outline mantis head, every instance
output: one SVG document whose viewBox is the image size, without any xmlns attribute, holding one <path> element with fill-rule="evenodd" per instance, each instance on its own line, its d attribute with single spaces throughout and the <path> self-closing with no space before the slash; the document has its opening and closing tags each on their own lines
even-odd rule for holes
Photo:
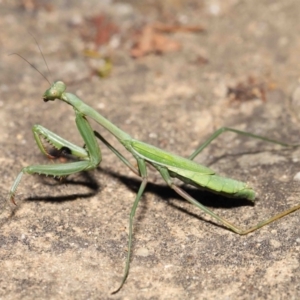
<svg viewBox="0 0 300 300">
<path fill-rule="evenodd" d="M 49 89 L 47 89 L 43 95 L 43 99 L 45 102 L 49 101 L 53 101 L 56 99 L 61 99 L 61 98 L 63 94 L 66 89 L 66 85 L 61 81 L 57 81 L 53 83 Z"/>
</svg>

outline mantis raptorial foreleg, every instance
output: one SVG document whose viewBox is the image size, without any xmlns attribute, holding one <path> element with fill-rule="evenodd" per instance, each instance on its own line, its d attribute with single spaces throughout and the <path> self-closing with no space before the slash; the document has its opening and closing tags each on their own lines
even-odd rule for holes
<svg viewBox="0 0 300 300">
<path fill-rule="evenodd" d="M 86 160 L 90 159 L 89 158 L 88 152 L 83 148 L 76 145 L 64 139 L 53 132 L 44 127 L 40 125 L 34 125 L 32 129 L 33 134 L 36 142 L 41 152 L 45 155 L 50 158 L 55 158 L 58 156 L 56 155 L 54 156 L 47 151 L 45 146 L 45 142 L 51 145 L 54 149 L 59 151 L 59 152 L 63 149 L 68 149 L 69 154 L 79 159 Z"/>
<path fill-rule="evenodd" d="M 72 155 L 83 160 L 81 161 L 73 162 L 65 164 L 43 165 L 34 165 L 23 168 L 17 177 L 11 188 L 9 193 L 11 201 L 15 203 L 14 199 L 16 191 L 23 174 L 31 174 L 48 175 L 56 177 L 63 177 L 72 174 L 93 169 L 97 167 L 100 163 L 102 158 L 100 149 L 92 129 L 89 123 L 83 115 L 75 111 L 76 115 L 76 125 L 84 140 L 86 149 L 77 146 L 63 139 L 54 133 L 39 125 L 34 125 L 33 130 L 34 136 L 38 146 L 43 154 L 50 156 L 48 152 L 45 148 L 42 139 L 46 139 L 54 147 L 59 150 L 64 147 L 68 148 L 71 152 Z"/>
</svg>

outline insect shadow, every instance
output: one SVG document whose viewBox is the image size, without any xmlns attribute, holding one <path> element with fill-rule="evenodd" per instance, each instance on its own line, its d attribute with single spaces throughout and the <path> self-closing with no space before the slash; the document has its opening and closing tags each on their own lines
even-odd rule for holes
<svg viewBox="0 0 300 300">
<path fill-rule="evenodd" d="M 52 180 L 50 180 L 46 177 L 40 177 L 40 181 L 41 179 L 44 185 L 53 186 L 61 185 L 62 183 L 66 185 L 83 186 L 89 189 L 91 192 L 83 193 L 76 193 L 69 195 L 44 196 L 32 196 L 23 200 L 26 201 L 37 201 L 58 202 L 73 201 L 79 198 L 89 198 L 98 194 L 99 190 L 101 189 L 101 185 L 97 182 L 92 173 L 86 172 L 81 172 L 80 176 L 82 180 L 78 180 L 78 176 L 76 179 L 63 178 L 62 180 L 58 179 L 53 180 L 53 178 L 48 178 Z"/>
</svg>

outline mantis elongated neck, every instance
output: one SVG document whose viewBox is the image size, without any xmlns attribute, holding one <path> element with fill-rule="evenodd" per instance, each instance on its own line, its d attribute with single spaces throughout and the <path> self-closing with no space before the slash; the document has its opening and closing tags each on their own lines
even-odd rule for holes
<svg viewBox="0 0 300 300">
<path fill-rule="evenodd" d="M 64 101 L 71 105 L 76 110 L 84 115 L 89 117 L 93 119 L 107 130 L 119 140 L 121 141 L 131 139 L 131 136 L 113 124 L 99 113 L 85 103 L 75 95 L 70 93 L 64 93 L 60 99 Z"/>
</svg>

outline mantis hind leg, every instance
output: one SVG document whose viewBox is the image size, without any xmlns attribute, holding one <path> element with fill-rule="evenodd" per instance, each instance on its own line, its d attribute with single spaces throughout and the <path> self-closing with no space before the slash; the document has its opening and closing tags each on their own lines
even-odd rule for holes
<svg viewBox="0 0 300 300">
<path fill-rule="evenodd" d="M 272 217 L 266 220 L 259 222 L 258 224 L 247 229 L 243 229 L 231 223 L 224 218 L 216 214 L 211 210 L 205 206 L 200 203 L 185 191 L 176 185 L 174 184 L 173 180 L 170 175 L 168 170 L 166 168 L 157 166 L 157 168 L 163 178 L 170 187 L 178 194 L 186 200 L 213 218 L 217 220 L 223 225 L 239 235 L 244 235 L 254 231 L 274 221 L 299 209 L 300 209 L 300 204 L 289 209 L 283 212 L 279 213 Z"/>
<path fill-rule="evenodd" d="M 189 156 L 189 159 L 192 160 L 205 148 L 214 140 L 223 133 L 228 132 L 232 132 L 241 135 L 253 138 L 267 142 L 283 146 L 284 147 L 288 147 L 295 148 L 300 146 L 300 144 L 290 144 L 279 141 L 262 136 L 253 134 L 251 133 L 226 127 L 222 127 L 216 131 L 201 145 Z M 219 219 L 220 217 L 216 218 L 221 222 L 235 232 L 241 234 L 246 234 L 250 232 L 254 231 L 274 221 L 299 209 L 300 209 L 300 204 L 279 213 L 272 217 L 259 223 L 255 226 L 252 227 L 247 230 L 242 230 L 231 224 L 230 223 L 226 225 L 223 218 Z M 172 187 L 178 193 L 182 193 L 186 193 L 177 187 L 176 188 Z M 195 204 L 198 207 L 203 210 L 202 205 L 197 202 L 201 207 Z M 184 197 L 184 198 L 190 202 L 191 198 L 190 200 Z M 197 201 L 194 198 L 193 201 Z"/>
<path fill-rule="evenodd" d="M 262 136 L 253 134 L 249 132 L 239 130 L 227 127 L 222 127 L 216 131 L 201 145 L 188 157 L 191 161 L 192 160 L 205 148 L 214 140 L 219 136 L 224 133 L 227 132 L 232 132 L 237 134 L 240 135 L 249 137 L 264 141 L 275 144 L 280 145 L 284 147 L 299 147 L 300 145 L 300 144 L 290 144 L 279 141 Z"/>
<path fill-rule="evenodd" d="M 19 184 L 24 173 L 25 174 L 40 174 L 48 176 L 61 177 L 67 176 L 79 172 L 95 169 L 100 163 L 102 158 L 100 149 L 91 126 L 85 117 L 79 112 L 75 111 L 76 115 L 76 125 L 85 143 L 86 149 L 77 146 L 66 140 L 65 140 L 54 133 L 39 125 L 34 125 L 33 130 L 34 136 L 38 146 L 43 154 L 50 156 L 49 152 L 45 148 L 42 138 L 45 140 L 58 150 L 64 147 L 70 150 L 72 155 L 82 160 L 81 161 L 64 164 L 42 165 L 34 165 L 23 168 L 15 180 L 10 189 L 9 194 L 10 201 L 15 204 L 14 198 Z"/>
</svg>

